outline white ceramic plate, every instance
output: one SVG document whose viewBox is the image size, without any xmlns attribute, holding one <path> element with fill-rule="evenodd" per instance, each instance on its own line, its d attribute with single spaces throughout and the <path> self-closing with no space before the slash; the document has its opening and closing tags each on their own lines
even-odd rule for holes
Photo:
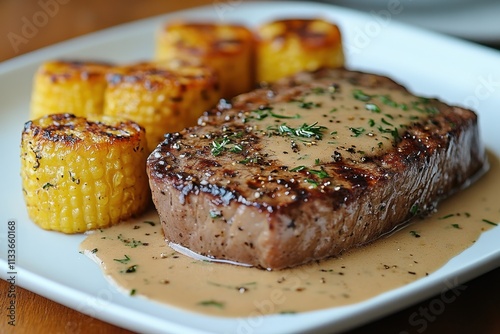
<svg viewBox="0 0 500 334">
<path fill-rule="evenodd" d="M 351 328 L 410 305 L 477 276 L 500 265 L 500 228 L 495 228 L 482 235 L 478 242 L 434 273 L 415 282 L 354 305 L 294 315 L 278 315 L 247 319 L 218 318 L 191 313 L 121 294 L 105 280 L 100 270 L 92 261 L 78 253 L 78 246 L 85 236 L 69 236 L 41 230 L 28 220 L 23 201 L 19 173 L 19 144 L 23 123 L 27 120 L 33 72 L 42 61 L 54 58 L 93 58 L 117 61 L 129 61 L 152 58 L 154 32 L 162 22 L 174 18 L 184 17 L 211 20 L 243 22 L 252 25 L 278 17 L 293 17 L 322 16 L 337 22 L 343 31 L 349 67 L 390 75 L 418 94 L 437 96 L 448 102 L 473 107 L 478 111 L 483 135 L 489 150 L 500 157 L 499 107 L 500 103 L 500 53 L 391 22 L 385 24 L 378 22 L 372 17 L 328 5 L 309 3 L 247 3 L 239 1 L 227 1 L 216 5 L 153 18 L 121 26 L 56 45 L 0 64 L 0 125 L 1 179 L 0 201 L 2 205 L 0 239 L 0 277 L 7 279 L 7 221 L 16 221 L 16 284 L 89 315 L 138 332 L 171 332 L 268 333 L 272 332 L 335 331 Z"/>
<path fill-rule="evenodd" d="M 498 24 L 498 18 L 500 14 L 500 2 L 497 0 L 420 0 L 416 1 L 410 0 L 391 1 L 383 0 L 320 0 L 320 1 L 352 8 L 366 12 L 372 15 L 377 15 L 384 19 L 388 18 L 399 21 L 416 25 L 431 30 L 440 32 L 483 43 L 492 44 L 497 45 L 500 41 L 500 24 Z"/>
</svg>

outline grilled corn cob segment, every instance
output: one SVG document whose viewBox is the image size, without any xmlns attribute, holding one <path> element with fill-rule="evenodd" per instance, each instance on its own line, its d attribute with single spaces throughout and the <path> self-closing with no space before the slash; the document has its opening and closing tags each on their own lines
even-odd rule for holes
<svg viewBox="0 0 500 334">
<path fill-rule="evenodd" d="M 145 128 L 150 152 L 163 140 L 165 133 L 179 131 L 188 126 L 195 125 L 198 118 L 204 111 L 215 105 L 221 97 L 216 73 L 212 69 L 202 66 L 191 65 L 184 61 L 168 61 L 161 64 L 150 62 L 141 63 L 120 67 L 115 67 L 108 77 L 108 86 L 106 90 L 104 115 L 117 115 L 133 120 Z"/>
<path fill-rule="evenodd" d="M 344 66 L 344 56 L 340 30 L 335 24 L 319 19 L 289 19 L 275 21 L 261 25 L 257 30 L 256 63 L 257 82 L 272 82 L 286 76 L 292 75 L 301 71 L 312 71 L 324 67 L 334 68 Z"/>
<path fill-rule="evenodd" d="M 253 63 L 254 41 L 253 34 L 245 27 L 237 25 L 204 23 L 178 23 L 166 24 L 157 34 L 156 55 L 156 60 L 182 59 L 193 61 L 212 67 L 217 71 L 220 78 L 222 97 L 231 98 L 238 94 L 249 91 L 253 85 Z"/>
<path fill-rule="evenodd" d="M 30 218 L 42 228 L 67 233 L 78 233 L 93 229 L 110 226 L 141 212 L 149 203 L 150 194 L 145 167 L 147 154 L 144 129 L 135 123 L 127 120 L 100 115 L 95 117 L 83 118 L 68 114 L 53 114 L 27 122 L 22 133 L 21 152 L 21 172 L 24 197 Z"/>
<path fill-rule="evenodd" d="M 106 84 L 105 74 L 111 65 L 103 63 L 93 62 L 69 61 L 58 60 L 46 62 L 40 66 L 34 77 L 30 119 L 35 119 L 45 115 L 66 112 L 79 116 L 84 116 L 94 114 L 102 114 L 104 91 Z"/>
</svg>

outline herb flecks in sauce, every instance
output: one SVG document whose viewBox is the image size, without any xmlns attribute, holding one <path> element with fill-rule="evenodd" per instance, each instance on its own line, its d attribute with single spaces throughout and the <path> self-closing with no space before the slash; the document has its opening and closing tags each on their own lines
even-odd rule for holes
<svg viewBox="0 0 500 334">
<path fill-rule="evenodd" d="M 269 163 L 268 157 L 278 153 L 286 156 L 282 157 L 284 165 L 294 165 L 297 160 L 302 160 L 304 165 L 312 166 L 315 159 L 331 163 L 330 155 L 324 157 L 324 152 L 338 152 L 343 160 L 334 158 L 333 162 L 339 161 L 357 163 L 366 161 L 374 156 L 381 155 L 395 147 L 415 124 L 425 124 L 428 118 L 439 111 L 434 100 L 417 98 L 403 91 L 380 88 L 375 89 L 363 88 L 347 82 L 341 85 L 327 82 L 312 87 L 309 91 L 290 96 L 290 100 L 261 105 L 247 111 L 242 111 L 234 116 L 244 126 L 244 130 L 229 128 L 224 124 L 219 131 L 208 134 L 210 155 L 233 154 L 234 164 L 257 165 Z M 252 151 L 252 137 L 255 134 L 262 138 L 262 146 L 266 148 L 262 154 Z M 357 149 L 351 149 L 353 144 Z"/>
<path fill-rule="evenodd" d="M 198 302 L 200 303 L 197 304 L 203 306 L 215 307 L 221 309 L 223 309 L 225 305 L 225 303 L 220 301 L 212 300 L 206 300 Z"/>
<path fill-rule="evenodd" d="M 421 236 L 420 233 L 416 232 L 418 231 L 411 230 L 410 233 L 413 237 L 418 238 L 422 237 Z"/>
<path fill-rule="evenodd" d="M 130 259 L 127 255 L 124 255 L 124 258 L 120 259 L 113 259 L 114 261 L 122 263 L 127 263 L 131 260 Z"/>
<path fill-rule="evenodd" d="M 247 316 L 255 311 L 254 301 L 268 300 L 272 293 L 277 303 L 268 312 L 274 313 L 301 312 L 349 304 L 361 301 L 425 276 L 437 269 L 468 246 L 485 230 L 496 227 L 485 222 L 477 223 L 484 217 L 485 207 L 498 206 L 495 195 L 500 185 L 500 168 L 494 160 L 490 159 L 493 168 L 484 177 L 467 189 L 440 204 L 438 213 L 424 220 L 416 219 L 413 224 L 387 237 L 382 238 L 367 246 L 349 251 L 336 258 L 303 266 L 290 270 L 270 271 L 197 261 L 172 251 L 163 239 L 158 218 L 153 211 L 147 219 L 156 225 L 142 224 L 140 229 L 133 229 L 137 222 L 123 223 L 90 235 L 81 245 L 86 254 L 97 247 L 100 251 L 90 257 L 103 262 L 103 270 L 128 292 L 135 290 L 134 294 L 161 301 L 192 310 L 209 314 L 229 316 Z M 116 238 L 116 234 L 149 243 L 149 247 L 130 247 Z M 495 216 L 490 210 L 487 222 L 500 221 L 500 209 Z M 119 273 L 131 265 L 137 265 L 135 273 Z M 321 170 L 312 164 L 298 172 L 305 173 L 310 169 Z M 410 211 L 416 214 L 420 206 L 417 202 Z M 417 239 L 410 230 L 423 236 Z M 460 213 L 453 210 L 458 207 L 464 208 Z M 450 218 L 438 219 L 447 215 L 454 212 Z M 114 260 L 125 260 L 134 259 L 123 263 Z M 394 251 L 396 244 L 400 251 Z M 374 288 L 365 289 L 368 285 Z"/>
<path fill-rule="evenodd" d="M 123 223 L 90 235 L 81 246 L 87 251 L 98 248 L 99 252 L 91 256 L 103 262 L 103 270 L 127 291 L 135 290 L 136 294 L 199 312 L 228 316 L 247 316 L 255 311 L 255 301 L 268 300 L 272 293 L 279 294 L 270 313 L 302 312 L 359 302 L 427 275 L 437 269 L 476 240 L 482 231 L 496 227 L 496 221 L 500 221 L 500 210 L 485 212 L 485 207 L 499 206 L 496 197 L 500 181 L 498 162 L 493 157 L 491 171 L 477 183 L 439 205 L 438 213 L 424 221 L 414 220 L 413 224 L 387 237 L 382 238 L 365 247 L 352 250 L 330 260 L 316 262 L 290 270 L 269 271 L 196 261 L 171 251 L 164 241 L 158 217 L 153 213 L 147 219 L 156 225 L 142 224 L 140 229 L 132 229 L 138 222 Z M 263 146 L 269 148 L 268 154 L 287 151 L 283 163 L 294 173 L 306 173 L 305 186 L 320 188 L 333 174 L 327 165 L 347 161 L 360 161 L 367 154 L 377 154 L 393 148 L 394 142 L 402 137 L 407 129 L 400 126 L 426 122 L 428 116 L 438 111 L 431 100 L 414 99 L 401 93 L 383 92 L 378 95 L 367 89 L 354 92 L 355 86 L 347 84 L 335 89 L 333 93 L 326 87 L 308 95 L 296 97 L 311 103 L 312 109 L 301 108 L 298 101 L 278 103 L 271 110 L 241 115 L 246 134 L 270 132 L 271 136 L 263 138 Z M 265 156 L 241 153 L 249 148 L 242 142 L 239 134 L 222 129 L 207 141 L 208 154 L 229 154 L 235 163 L 256 164 L 262 162 Z M 409 210 L 413 216 L 425 212 L 423 204 L 415 203 Z M 460 207 L 468 214 L 455 215 L 447 219 L 438 219 Z M 306 137 L 298 136 L 295 130 L 308 127 L 310 132 Z M 356 138 L 350 128 L 365 128 L 364 132 Z M 367 103 L 375 104 L 381 113 L 365 109 Z M 134 273 L 123 274 L 118 271 L 127 269 L 136 264 Z M 290 149 L 292 139 L 301 147 L 296 152 Z M 113 259 L 126 259 L 124 255 L 133 260 L 121 264 Z M 275 117 L 270 112 L 277 114 L 294 118 Z M 417 231 L 420 238 L 413 235 L 409 231 Z M 211 223 L 211 217 L 200 217 Z M 253 281 L 256 285 L 243 285 Z M 342 185 L 332 185 L 340 190 Z M 381 212 L 390 208 L 380 207 Z"/>
<path fill-rule="evenodd" d="M 490 220 L 486 219 L 482 219 L 482 221 L 486 223 L 494 226 L 498 226 L 498 223 L 496 223 Z"/>
<path fill-rule="evenodd" d="M 292 137 L 301 138 L 313 138 L 319 140 L 323 138 L 323 133 L 326 128 L 325 126 L 318 125 L 318 122 L 313 122 L 315 123 L 309 124 L 304 123 L 298 127 L 291 127 L 284 123 L 278 126 L 269 126 L 267 129 L 278 135 L 287 135 Z"/>
</svg>

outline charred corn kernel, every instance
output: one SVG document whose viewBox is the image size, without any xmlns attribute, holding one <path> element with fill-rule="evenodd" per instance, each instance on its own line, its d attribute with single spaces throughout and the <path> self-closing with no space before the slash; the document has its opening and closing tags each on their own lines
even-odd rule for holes
<svg viewBox="0 0 500 334">
<path fill-rule="evenodd" d="M 301 71 L 313 71 L 323 67 L 341 67 L 345 64 L 340 30 L 335 24 L 319 19 L 291 19 L 271 22 L 260 26 L 257 30 L 256 63 L 257 82 L 272 82 L 286 76 L 292 75 Z"/>
<path fill-rule="evenodd" d="M 147 154 L 145 132 L 138 124 L 125 119 L 101 115 L 85 118 L 67 114 L 53 114 L 26 123 L 22 134 L 21 149 L 21 173 L 24 196 L 30 218 L 44 229 L 60 231 L 66 233 L 75 233 L 110 226 L 141 212 L 148 205 L 150 197 L 147 175 L 145 169 Z"/>
<path fill-rule="evenodd" d="M 34 79 L 30 119 L 35 119 L 45 115 L 59 113 L 70 113 L 80 116 L 84 116 L 94 114 L 102 114 L 104 93 L 106 85 L 105 74 L 111 65 L 103 63 L 91 62 L 69 61 L 50 61 L 41 65 L 35 75 Z"/>
<path fill-rule="evenodd" d="M 222 97 L 231 98 L 235 95 L 249 91 L 252 87 L 254 82 L 252 64 L 254 48 L 253 34 L 246 28 L 238 25 L 199 23 L 172 23 L 164 26 L 157 34 L 156 51 L 156 60 L 182 59 L 199 62 L 215 69 L 220 77 Z"/>
<path fill-rule="evenodd" d="M 106 90 L 104 113 L 108 115 L 118 115 L 132 120 L 145 127 L 149 150 L 152 151 L 163 139 L 165 133 L 179 131 L 188 126 L 195 125 L 198 118 L 204 111 L 214 106 L 220 98 L 217 76 L 213 70 L 203 66 L 190 65 L 183 61 L 169 61 L 161 64 L 153 63 L 140 63 L 133 65 L 114 68 L 108 76 L 108 86 Z"/>
</svg>

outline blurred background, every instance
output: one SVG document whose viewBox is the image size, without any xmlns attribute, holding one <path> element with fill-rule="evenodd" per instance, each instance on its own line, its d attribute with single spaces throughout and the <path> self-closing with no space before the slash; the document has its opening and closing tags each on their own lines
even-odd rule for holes
<svg viewBox="0 0 500 334">
<path fill-rule="evenodd" d="M 58 42 L 94 31 L 131 21 L 177 10 L 202 5 L 222 6 L 231 7 L 244 0 L 185 0 L 179 1 L 137 0 L 109 0 L 105 1 L 91 0 L 0 0 L 0 61 Z M 463 38 L 500 49 L 500 1 L 495 0 L 324 0 L 320 1 L 352 8 L 366 12 L 381 19 L 387 19 L 400 21 L 432 30 Z"/>
<path fill-rule="evenodd" d="M 363 11 L 382 17 L 388 13 L 393 13 L 392 18 L 396 20 L 431 30 L 499 48 L 500 46 L 500 1 L 495 0 L 376 0 L 324 0 L 319 2 L 330 3 Z"/>
</svg>

